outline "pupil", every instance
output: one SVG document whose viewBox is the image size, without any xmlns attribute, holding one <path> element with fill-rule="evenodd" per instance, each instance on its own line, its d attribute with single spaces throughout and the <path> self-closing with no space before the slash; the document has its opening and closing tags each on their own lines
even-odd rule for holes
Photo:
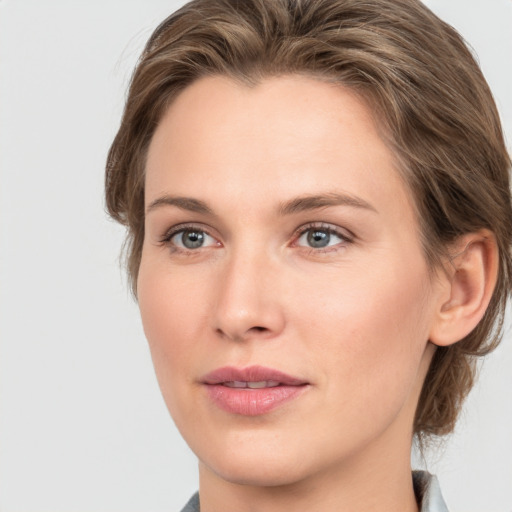
<svg viewBox="0 0 512 512">
<path fill-rule="evenodd" d="M 182 236 L 182 240 L 183 244 L 186 248 L 192 249 L 197 248 L 202 246 L 204 242 L 204 233 L 196 231 L 185 231 Z"/>
<path fill-rule="evenodd" d="M 330 236 L 329 232 L 316 230 L 317 231 L 311 231 L 308 235 L 308 242 L 312 248 L 313 247 L 318 248 L 325 247 L 329 244 Z"/>
</svg>

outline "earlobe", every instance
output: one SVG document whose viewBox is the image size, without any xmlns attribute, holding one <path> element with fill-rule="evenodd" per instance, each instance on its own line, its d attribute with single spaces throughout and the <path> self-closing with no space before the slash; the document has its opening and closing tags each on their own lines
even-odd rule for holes
<svg viewBox="0 0 512 512">
<path fill-rule="evenodd" d="M 445 273 L 442 279 L 446 281 L 445 293 L 440 295 L 440 299 L 435 312 L 435 317 L 430 334 L 430 341 L 439 346 L 447 346 L 459 341 L 469 334 L 478 324 L 484 315 L 492 296 L 496 284 L 499 261 L 498 249 L 494 235 L 488 230 L 482 230 L 461 237 L 454 246 L 453 253 Z"/>
</svg>

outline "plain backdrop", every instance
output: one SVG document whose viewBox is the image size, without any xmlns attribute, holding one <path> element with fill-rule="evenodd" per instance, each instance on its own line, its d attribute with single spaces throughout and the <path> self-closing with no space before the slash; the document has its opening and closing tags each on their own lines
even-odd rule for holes
<svg viewBox="0 0 512 512">
<path fill-rule="evenodd" d="M 160 397 L 135 303 L 130 296 L 117 260 L 124 232 L 105 215 L 102 193 L 105 155 L 118 126 L 128 79 L 145 40 L 160 21 L 184 2 L 174 0 L 110 0 L 104 1 L 0 0 L 0 304 L 0 511 L 5 512 L 86 512 L 178 511 L 198 485 L 195 459 L 179 436 Z M 429 469 L 438 475 L 451 512 L 512 512 L 512 340 L 509 315 L 508 332 L 501 347 L 485 362 L 478 385 L 468 400 L 456 432 L 437 455 L 426 460 Z M 432 0 L 427 4 L 462 33 L 476 52 L 496 98 L 510 144 L 512 136 L 512 0 Z"/>
</svg>

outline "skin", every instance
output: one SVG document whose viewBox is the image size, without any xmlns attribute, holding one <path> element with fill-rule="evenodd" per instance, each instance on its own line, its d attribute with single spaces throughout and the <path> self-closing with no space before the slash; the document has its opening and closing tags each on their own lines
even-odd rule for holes
<svg viewBox="0 0 512 512">
<path fill-rule="evenodd" d="M 410 194 L 397 172 L 393 154 L 380 137 L 367 105 L 349 90 L 302 76 L 268 78 L 252 89 L 223 77 L 202 78 L 185 89 L 166 112 L 149 146 L 146 173 L 146 231 L 138 282 L 138 297 L 145 330 L 162 393 L 174 421 L 199 460 L 201 507 L 202 512 L 307 510 L 326 511 L 417 511 L 410 473 L 411 426 L 421 387 L 435 348 L 428 340 L 441 334 L 439 314 L 444 303 L 445 324 L 451 296 L 450 277 L 433 279 L 425 262 Z M 226 365 L 241 367 L 261 364 L 309 381 L 307 389 L 297 398 L 264 415 L 249 417 L 226 413 L 211 402 L 200 380 L 206 373 Z M 182 248 L 182 232 L 169 237 L 169 230 L 184 224 L 204 233 L 204 244 L 196 249 Z M 320 206 L 297 200 L 295 210 L 282 213 L 282 205 L 311 194 L 331 197 L 342 194 L 345 203 Z M 328 247 L 312 247 L 306 236 L 316 229 L 331 230 Z M 170 195 L 205 202 L 209 211 L 191 211 L 191 201 L 171 204 Z"/>
</svg>

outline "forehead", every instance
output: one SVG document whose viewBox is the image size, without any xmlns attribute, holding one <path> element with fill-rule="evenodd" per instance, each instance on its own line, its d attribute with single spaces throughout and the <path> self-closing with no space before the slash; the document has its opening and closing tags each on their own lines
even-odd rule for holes
<svg viewBox="0 0 512 512">
<path fill-rule="evenodd" d="M 332 190 L 358 196 L 378 207 L 381 202 L 401 216 L 403 208 L 410 209 L 410 194 L 400 178 L 393 154 L 379 134 L 370 107 L 350 89 L 304 76 L 286 76 L 266 79 L 252 88 L 225 77 L 217 76 L 199 79 L 183 91 L 174 101 L 162 119 L 151 142 L 147 160 L 146 203 L 159 194 L 172 192 L 177 195 L 191 195 L 205 201 L 232 200 L 243 190 L 246 208 L 252 203 L 262 205 L 274 200 L 284 201 L 296 195 Z"/>
</svg>

